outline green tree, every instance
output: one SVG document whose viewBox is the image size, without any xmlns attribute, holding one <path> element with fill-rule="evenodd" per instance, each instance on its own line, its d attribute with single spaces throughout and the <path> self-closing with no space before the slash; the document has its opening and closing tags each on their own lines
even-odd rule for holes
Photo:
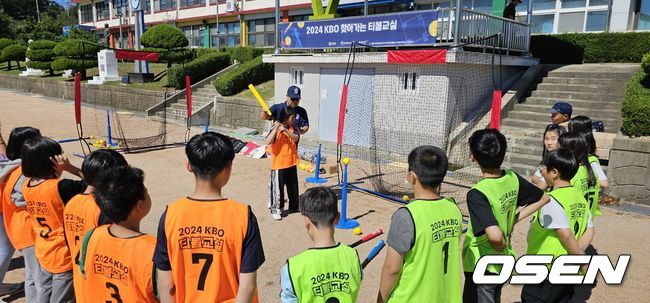
<svg viewBox="0 0 650 303">
<path fill-rule="evenodd" d="M 16 61 L 19 70 L 20 68 L 20 61 L 24 61 L 27 48 L 23 46 L 18 44 L 14 44 L 6 47 L 2 50 L 2 59 L 8 62 L 8 69 L 12 70 L 11 61 Z"/>
<path fill-rule="evenodd" d="M 53 75 L 52 62 L 55 55 L 54 52 L 54 47 L 56 46 L 56 42 L 47 40 L 37 40 L 29 44 L 29 49 L 26 54 L 30 61 L 26 63 L 27 67 L 37 69 L 48 70 L 50 75 Z"/>
<path fill-rule="evenodd" d="M 160 24 L 150 28 L 144 32 L 140 39 L 141 44 L 149 51 L 154 51 L 159 53 L 159 61 L 167 63 L 167 68 L 169 69 L 172 63 L 178 63 L 185 62 L 192 59 L 193 55 L 191 51 L 185 47 L 189 46 L 189 42 L 181 30 L 169 24 Z"/>
<path fill-rule="evenodd" d="M 99 50 L 99 47 L 96 43 L 77 39 L 67 39 L 57 44 L 54 48 L 54 53 L 60 57 L 52 62 L 52 69 L 59 71 L 71 69 L 75 72 L 80 72 L 82 78 L 86 78 L 86 69 L 98 66 L 97 65 L 96 54 Z"/>
</svg>

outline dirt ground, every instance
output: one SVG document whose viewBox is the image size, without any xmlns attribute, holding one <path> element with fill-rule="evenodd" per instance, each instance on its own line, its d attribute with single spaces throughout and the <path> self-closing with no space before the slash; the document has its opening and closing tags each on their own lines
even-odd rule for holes
<svg viewBox="0 0 650 303">
<path fill-rule="evenodd" d="M 290 215 L 279 222 L 272 219 L 267 208 L 267 185 L 270 166 L 270 159 L 257 160 L 238 155 L 235 161 L 232 178 L 224 191 L 227 196 L 251 205 L 260 225 L 266 260 L 258 272 L 259 293 L 262 302 L 278 302 L 279 284 L 279 271 L 286 259 L 309 247 L 310 243 L 299 214 Z M 624 302 L 643 301 L 650 296 L 650 289 L 644 286 L 650 277 L 650 259 L 642 257 L 647 254 L 650 234 L 645 232 L 650 223 L 650 217 L 604 208 L 603 215 L 596 221 L 596 236 L 593 244 L 601 254 L 607 254 L 614 259 L 621 254 L 632 254 L 632 259 L 623 284 L 618 286 L 608 286 L 601 282 L 594 289 L 590 302 Z M 152 210 L 142 223 L 143 232 L 154 234 L 161 214 L 167 204 L 192 192 L 194 177 L 184 169 L 185 159 L 182 147 L 145 153 L 125 155 L 130 164 L 146 171 L 146 183 L 153 200 Z M 76 137 L 72 103 L 33 95 L 21 94 L 0 90 L 0 121 L 4 138 L 8 140 L 8 134 L 13 127 L 28 125 L 40 128 L 43 134 L 58 139 Z M 370 232 L 380 226 L 387 232 L 391 215 L 400 205 L 353 191 L 349 196 L 348 216 L 358 218 L 364 233 Z M 365 270 L 359 302 L 374 302 L 377 293 L 381 267 L 385 253 L 385 249 Z M 515 250 L 521 253 L 525 251 L 528 222 L 517 225 L 513 239 Z M 520 287 L 505 285 L 503 292 L 503 302 L 519 301 Z M 20 282 L 23 278 L 23 270 L 18 262 L 13 262 L 17 265 L 6 274 L 5 282 Z M 79 143 L 64 143 L 64 150 L 76 165 L 81 165 L 81 158 L 71 155 L 80 151 Z M 337 230 L 337 240 L 344 243 L 351 243 L 360 238 L 348 230 Z M 358 247 L 360 258 L 365 257 L 378 240 Z M 301 192 L 307 187 L 303 181 L 308 174 L 300 170 Z M 4 298 L 7 302 L 25 302 L 24 297 Z M 327 184 L 336 183 L 335 178 Z M 378 239 L 386 239 L 385 234 Z"/>
</svg>

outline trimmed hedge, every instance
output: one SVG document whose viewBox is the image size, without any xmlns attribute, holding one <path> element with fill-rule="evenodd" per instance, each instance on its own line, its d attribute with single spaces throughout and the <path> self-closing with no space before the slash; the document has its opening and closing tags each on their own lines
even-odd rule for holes
<svg viewBox="0 0 650 303">
<path fill-rule="evenodd" d="M 196 48 L 192 49 L 194 57 L 193 55 L 194 60 L 195 59 L 208 55 L 218 53 L 217 49 L 213 48 Z"/>
<path fill-rule="evenodd" d="M 96 54 L 100 49 L 98 45 L 87 42 L 83 40 L 73 39 L 66 39 L 59 43 L 54 47 L 54 51 L 56 55 L 61 56 L 77 58 L 81 58 L 87 56 L 96 56 Z"/>
<path fill-rule="evenodd" d="M 173 49 L 187 47 L 189 42 L 181 30 L 169 24 L 160 24 L 147 29 L 142 35 L 139 42 L 144 46 L 150 48 L 163 48 L 168 50 Z"/>
<path fill-rule="evenodd" d="M 168 84 L 178 89 L 185 89 L 185 76 L 189 74 L 192 84 L 200 81 L 213 74 L 229 66 L 230 62 L 228 54 L 224 53 L 216 53 L 203 56 L 184 65 L 175 66 L 169 69 L 167 74 Z"/>
<path fill-rule="evenodd" d="M 35 69 L 38 69 L 52 71 L 52 62 L 31 61 L 30 61 L 26 62 L 27 67 Z"/>
<path fill-rule="evenodd" d="M 52 57 L 56 56 L 53 49 L 39 49 L 33 50 L 31 49 L 26 52 L 26 57 L 33 61 L 51 61 Z"/>
<path fill-rule="evenodd" d="M 36 40 L 29 44 L 29 49 L 32 50 L 51 49 L 55 47 L 57 43 L 53 41 L 47 40 Z"/>
<path fill-rule="evenodd" d="M 646 74 L 650 74 L 650 52 L 645 55 L 644 56 L 642 59 L 641 67 Z"/>
<path fill-rule="evenodd" d="M 60 71 L 66 70 L 68 69 L 72 69 L 76 71 L 82 71 L 83 76 L 85 72 L 85 69 L 97 67 L 98 63 L 96 59 L 76 59 L 72 58 L 60 57 L 53 61 L 51 65 L 53 70 Z"/>
<path fill-rule="evenodd" d="M 622 116 L 623 120 L 622 129 L 623 133 L 631 137 L 650 136 L 650 74 L 648 74 L 641 69 L 637 73 L 630 81 L 627 86 L 622 105 Z"/>
<path fill-rule="evenodd" d="M 5 38 L 0 38 L 0 51 L 1 51 L 8 46 L 15 44 L 16 43 L 12 40 Z"/>
<path fill-rule="evenodd" d="M 257 85 L 272 79 L 274 78 L 274 65 L 262 62 L 262 57 L 260 56 L 241 65 L 237 68 L 217 78 L 213 83 L 217 91 L 224 96 L 232 96 L 246 89 L 249 84 Z"/>
<path fill-rule="evenodd" d="M 568 64 L 591 63 L 607 63 L 611 62 L 620 63 L 639 63 L 644 55 L 650 52 L 650 32 L 639 32 L 617 33 L 603 32 L 605 33 L 576 33 L 552 35 L 535 35 L 531 37 L 531 52 L 534 57 L 541 59 L 541 63 L 546 64 Z"/>
<path fill-rule="evenodd" d="M 248 61 L 252 60 L 256 58 L 264 53 L 264 49 L 260 48 L 250 47 L 233 47 L 226 50 L 230 55 L 232 63 L 236 60 L 240 63 L 244 63 Z"/>
<path fill-rule="evenodd" d="M 8 69 L 12 70 L 11 61 L 15 61 L 20 69 L 20 61 L 25 61 L 25 56 L 27 49 L 25 46 L 15 44 L 6 47 L 2 50 L 2 54 L 1 56 L 3 61 L 8 61 Z"/>
</svg>

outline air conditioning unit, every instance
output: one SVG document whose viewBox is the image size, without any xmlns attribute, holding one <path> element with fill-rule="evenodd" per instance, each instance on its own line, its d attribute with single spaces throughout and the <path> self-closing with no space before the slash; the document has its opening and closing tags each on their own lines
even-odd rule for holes
<svg viewBox="0 0 650 303">
<path fill-rule="evenodd" d="M 236 0 L 227 0 L 226 3 L 226 11 L 229 12 L 233 12 L 238 10 L 238 6 Z"/>
</svg>

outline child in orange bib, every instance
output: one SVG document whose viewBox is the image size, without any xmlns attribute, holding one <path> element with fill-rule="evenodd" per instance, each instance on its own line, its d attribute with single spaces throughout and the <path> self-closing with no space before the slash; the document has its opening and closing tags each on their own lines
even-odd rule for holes
<svg viewBox="0 0 650 303">
<path fill-rule="evenodd" d="M 154 237 L 140 232 L 140 222 L 149 212 L 151 208 L 151 200 L 144 183 L 144 173 L 139 169 L 126 166 L 120 166 L 100 171 L 94 186 L 94 193 L 103 215 L 115 223 L 94 228 L 84 238 L 81 247 L 80 269 L 84 280 L 83 285 L 87 291 L 84 292 L 85 302 L 156 302 L 154 283 L 152 259 L 156 241 Z"/>
<path fill-rule="evenodd" d="M 82 171 L 84 178 L 88 186 L 84 192 L 73 197 L 64 208 L 64 224 L 65 235 L 73 262 L 73 277 L 76 301 L 79 303 L 88 302 L 85 297 L 84 292 L 87 287 L 84 287 L 80 269 L 80 253 L 81 243 L 88 231 L 98 226 L 111 223 L 111 220 L 102 214 L 100 209 L 95 200 L 94 190 L 97 184 L 97 175 L 101 172 L 114 167 L 129 165 L 124 157 L 119 153 L 113 150 L 105 149 L 101 149 L 93 152 L 86 156 L 82 165 Z"/>
<path fill-rule="evenodd" d="M 71 198 L 85 190 L 86 186 L 85 182 L 59 178 L 64 170 L 81 177 L 81 172 L 78 168 L 71 165 L 67 158 L 62 153 L 61 146 L 55 141 L 43 136 L 30 139 L 26 141 L 21 153 L 23 174 L 28 178 L 23 185 L 23 194 L 36 236 L 35 243 L 35 253 L 41 268 L 39 275 L 35 280 L 38 298 L 38 302 L 74 302 L 74 292 L 72 282 L 72 261 L 69 249 L 66 243 L 63 226 L 63 210 L 65 205 Z"/>
<path fill-rule="evenodd" d="M 281 220 L 284 207 L 284 189 L 286 186 L 289 202 L 289 212 L 298 212 L 299 202 L 298 190 L 297 167 L 300 161 L 297 150 L 297 145 L 300 135 L 296 133 L 291 125 L 295 114 L 291 107 L 285 107 L 279 111 L 278 121 L 275 121 L 272 129 L 266 137 L 266 142 L 271 148 L 271 158 L 272 162 L 270 182 L 269 181 L 270 195 L 270 205 L 272 218 L 276 220 Z"/>
<path fill-rule="evenodd" d="M 185 149 L 188 160 L 187 169 L 195 175 L 195 189 L 192 194 L 169 205 L 160 220 L 156 248 L 153 259 L 158 272 L 157 285 L 161 303 L 176 302 L 258 302 L 256 272 L 265 260 L 257 221 L 249 206 L 222 196 L 222 189 L 227 183 L 230 177 L 235 154 L 230 139 L 213 131 L 194 136 L 188 143 Z"/>
</svg>

